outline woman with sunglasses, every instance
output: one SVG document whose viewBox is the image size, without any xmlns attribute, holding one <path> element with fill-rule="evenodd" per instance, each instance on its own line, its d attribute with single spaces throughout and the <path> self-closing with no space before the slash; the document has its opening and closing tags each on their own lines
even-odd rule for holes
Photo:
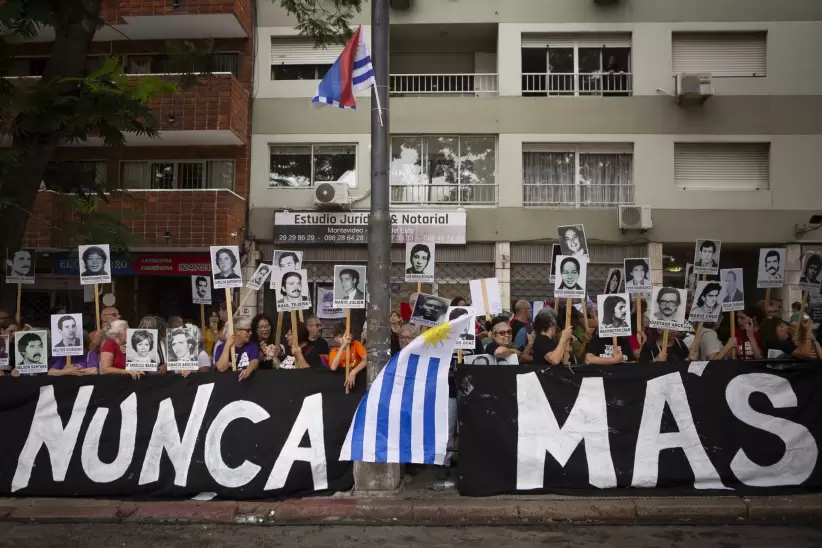
<svg viewBox="0 0 822 548">
<path fill-rule="evenodd" d="M 513 332 L 508 319 L 502 315 L 492 319 L 490 332 L 492 339 L 485 347 L 485 353 L 493 356 L 498 360 L 506 360 L 512 356 L 516 355 L 520 364 L 533 362 L 532 350 L 536 334 L 535 331 L 528 335 L 526 347 L 521 351 L 512 347 L 513 337 Z"/>
</svg>

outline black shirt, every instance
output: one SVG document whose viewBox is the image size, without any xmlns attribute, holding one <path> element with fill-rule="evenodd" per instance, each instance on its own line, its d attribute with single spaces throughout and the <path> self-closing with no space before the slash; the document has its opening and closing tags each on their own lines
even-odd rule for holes
<svg viewBox="0 0 822 548">
<path fill-rule="evenodd" d="M 390 343 L 390 351 L 392 356 L 398 354 L 401 349 L 398 334 L 392 330 L 391 334 Z"/>
<path fill-rule="evenodd" d="M 600 337 L 594 336 L 588 344 L 586 349 L 586 353 L 605 358 L 613 357 L 614 353 L 612 337 Z M 633 354 L 631 350 L 630 342 L 628 337 L 618 337 L 617 340 L 624 361 L 633 361 Z"/>
<path fill-rule="evenodd" d="M 684 363 L 688 361 L 689 356 L 689 352 L 686 346 L 677 338 L 667 351 L 667 363 Z M 639 362 L 652 362 L 660 354 L 661 342 L 656 343 L 648 343 L 644 344 L 640 352 Z"/>
<path fill-rule="evenodd" d="M 499 345 L 493 340 L 486 345 L 484 353 L 489 355 L 494 356 L 495 350 L 499 348 Z"/>
<path fill-rule="evenodd" d="M 779 340 L 771 342 L 768 347 L 768 350 L 777 350 L 782 352 L 788 356 L 786 357 L 792 357 L 793 352 L 797 351 L 797 347 L 792 340 L 789 339 L 785 340 Z"/>
<path fill-rule="evenodd" d="M 325 366 L 316 347 L 310 345 L 310 343 L 302 347 L 302 355 L 309 367 L 314 368 L 324 368 Z M 292 356 L 291 349 L 290 347 L 286 349 L 286 357 Z M 294 367 L 298 366 L 295 362 Z"/>
<path fill-rule="evenodd" d="M 316 350 L 317 353 L 321 355 L 329 355 L 330 349 L 328 343 L 325 338 L 319 337 L 314 341 L 309 340 L 306 346 L 306 348 L 310 347 Z"/>
<path fill-rule="evenodd" d="M 549 353 L 557 349 L 558 343 L 555 339 L 543 334 L 537 334 L 532 349 L 532 354 L 534 359 L 532 363 L 534 365 L 553 365 L 544 357 Z"/>
</svg>

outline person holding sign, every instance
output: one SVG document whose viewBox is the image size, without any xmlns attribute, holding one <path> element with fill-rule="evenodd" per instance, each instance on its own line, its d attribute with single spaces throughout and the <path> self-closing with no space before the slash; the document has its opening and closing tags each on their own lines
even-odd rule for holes
<svg viewBox="0 0 822 548">
<path fill-rule="evenodd" d="M 289 328 L 286 334 L 287 347 L 286 358 L 281 366 L 283 368 L 288 368 L 285 364 L 289 362 L 288 357 L 293 357 L 293 364 L 292 368 L 303 369 L 311 368 L 320 369 L 324 367 L 321 355 L 317 348 L 309 343 L 309 332 L 306 324 L 299 322 L 296 327 L 299 345 L 295 345 L 292 339 L 292 328 Z"/>
<path fill-rule="evenodd" d="M 533 358 L 533 365 L 562 365 L 563 358 L 566 352 L 570 350 L 571 342 L 573 338 L 572 327 L 568 326 L 560 332 L 559 340 L 557 341 L 558 322 L 555 312 L 549 308 L 543 308 L 536 315 L 532 324 L 534 333 L 536 333 L 532 350 Z"/>
<path fill-rule="evenodd" d="M 650 362 L 664 363 L 668 362 L 672 363 L 683 364 L 689 360 L 689 350 L 679 337 L 671 336 L 667 337 L 667 347 L 661 348 L 664 341 L 664 330 L 656 329 L 649 332 L 649 339 L 643 346 L 640 351 L 639 363 Z"/>
<path fill-rule="evenodd" d="M 242 381 L 248 379 L 259 366 L 259 349 L 258 345 L 250 341 L 251 333 L 251 319 L 239 317 L 234 322 L 234 332 L 228 335 L 225 344 L 219 346 L 215 352 L 215 362 L 217 370 L 221 372 L 229 371 L 232 367 L 232 361 L 229 354 L 234 354 L 236 359 L 236 370 L 239 371 L 238 380 Z M 232 351 L 226 351 L 227 347 Z"/>
<path fill-rule="evenodd" d="M 507 359 L 512 356 L 516 356 L 519 364 L 531 363 L 533 359 L 532 353 L 534 342 L 536 338 L 536 331 L 528 335 L 526 347 L 522 351 L 512 348 L 513 331 L 506 316 L 496 316 L 491 323 L 491 332 L 492 340 L 485 346 L 485 353 L 490 355 L 499 360 Z"/>
<path fill-rule="evenodd" d="M 336 372 L 341 366 L 344 372 L 346 368 L 350 369 L 348 380 L 344 382 L 344 386 L 350 390 L 357 386 L 364 388 L 366 387 L 365 376 L 361 377 L 361 381 L 359 385 L 355 383 L 357 375 L 364 371 L 367 366 L 367 353 L 365 348 L 358 340 L 352 340 L 351 336 L 347 333 L 346 324 L 341 322 L 335 326 L 334 333 L 334 340 L 339 346 L 331 349 L 329 356 L 329 369 Z"/>
<path fill-rule="evenodd" d="M 100 350 L 100 366 L 102 374 L 109 374 L 130 375 L 134 379 L 139 379 L 144 373 L 143 371 L 131 370 L 126 370 L 126 355 L 125 350 L 127 338 L 128 323 L 123 320 L 115 320 L 110 324 L 106 334 L 107 339 L 104 341 Z"/>
<path fill-rule="evenodd" d="M 588 345 L 585 358 L 586 363 L 601 365 L 610 365 L 633 361 L 633 354 L 629 338 L 631 334 L 629 295 L 625 294 L 603 295 L 597 295 L 598 331 L 598 337 L 592 338 Z"/>
</svg>

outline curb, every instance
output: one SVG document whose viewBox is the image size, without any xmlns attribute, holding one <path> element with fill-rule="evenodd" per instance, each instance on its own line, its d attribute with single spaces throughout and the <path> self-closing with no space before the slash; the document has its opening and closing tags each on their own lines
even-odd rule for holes
<svg viewBox="0 0 822 548">
<path fill-rule="evenodd" d="M 29 523 L 77 522 L 86 523 L 219 524 L 284 526 L 325 524 L 458 526 L 465 525 L 625 524 L 805 524 L 822 521 L 822 495 L 802 495 L 790 497 L 738 497 L 734 496 L 686 498 L 587 499 L 551 500 L 519 499 L 515 500 L 452 498 L 428 500 L 372 498 L 365 497 L 292 499 L 280 502 L 248 501 L 162 501 L 140 502 L 65 498 L 0 499 L 0 520 Z"/>
</svg>

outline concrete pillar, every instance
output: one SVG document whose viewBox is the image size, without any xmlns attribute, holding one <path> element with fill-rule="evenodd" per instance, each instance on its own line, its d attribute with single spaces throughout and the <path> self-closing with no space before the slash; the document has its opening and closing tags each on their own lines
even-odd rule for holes
<svg viewBox="0 0 822 548">
<path fill-rule="evenodd" d="M 398 490 L 400 486 L 402 477 L 400 464 L 382 463 L 373 463 L 359 462 L 355 461 L 353 464 L 353 471 L 355 486 L 355 491 L 369 493 L 389 493 Z"/>
<path fill-rule="evenodd" d="M 245 284 L 251 278 L 259 263 L 259 255 L 254 241 L 247 241 L 245 245 L 247 252 L 247 263 L 242 268 L 242 277 Z M 251 318 L 257 314 L 258 306 L 258 299 L 256 295 L 249 295 L 238 314 L 238 316 L 247 317 Z M 247 290 L 244 286 L 234 294 L 234 309 L 236 310 Z"/>
<path fill-rule="evenodd" d="M 648 256 L 650 259 L 650 265 L 651 270 L 650 275 L 651 282 L 653 286 L 658 286 L 663 284 L 663 270 L 664 266 L 663 253 L 663 244 L 656 242 L 650 242 L 647 244 L 648 252 Z"/>
<path fill-rule="evenodd" d="M 495 276 L 499 282 L 501 301 L 503 309 L 508 309 L 511 305 L 511 285 L 510 269 L 511 265 L 510 246 L 510 242 L 497 242 L 495 246 Z"/>
<path fill-rule="evenodd" d="M 780 299 L 782 302 L 782 319 L 789 320 L 791 313 L 791 303 L 801 301 L 802 292 L 798 285 L 801 271 L 801 260 L 802 246 L 799 244 L 787 244 L 785 276 L 785 286 L 779 289 L 772 290 L 772 298 Z"/>
</svg>

